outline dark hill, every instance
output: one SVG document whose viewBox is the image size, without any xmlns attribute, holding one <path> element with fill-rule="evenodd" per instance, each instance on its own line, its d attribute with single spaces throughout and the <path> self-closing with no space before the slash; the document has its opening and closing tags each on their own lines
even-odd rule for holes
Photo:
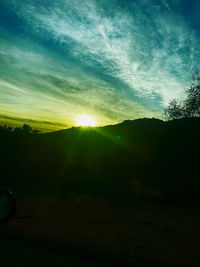
<svg viewBox="0 0 200 267">
<path fill-rule="evenodd" d="M 69 129 L 46 134 L 36 135 L 22 134 L 0 129 L 1 143 L 1 184 L 22 194 L 26 193 L 41 194 L 65 194 L 69 192 L 74 192 L 94 194 L 123 195 L 135 195 L 152 197 L 195 198 L 199 197 L 200 175 L 199 157 L 200 149 L 200 118 L 191 118 L 165 122 L 157 119 L 140 119 L 132 121 L 128 121 L 115 125 L 91 128 L 74 127 Z"/>
</svg>

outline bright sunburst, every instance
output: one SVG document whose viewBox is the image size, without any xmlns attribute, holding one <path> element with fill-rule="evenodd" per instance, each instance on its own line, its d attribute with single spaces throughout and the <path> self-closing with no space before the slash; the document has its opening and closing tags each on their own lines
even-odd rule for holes
<svg viewBox="0 0 200 267">
<path fill-rule="evenodd" d="M 94 118 L 88 115 L 81 115 L 77 118 L 76 125 L 79 126 L 95 126 L 95 122 Z"/>
</svg>

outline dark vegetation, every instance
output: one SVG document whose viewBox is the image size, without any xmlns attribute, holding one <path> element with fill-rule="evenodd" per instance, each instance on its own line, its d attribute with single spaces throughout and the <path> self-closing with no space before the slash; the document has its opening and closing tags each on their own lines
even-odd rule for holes
<svg viewBox="0 0 200 267">
<path fill-rule="evenodd" d="M 193 266 L 200 266 L 199 229 L 200 222 L 199 211 L 200 166 L 199 162 L 200 140 L 200 118 L 185 118 L 166 122 L 155 119 L 141 119 L 133 121 L 126 121 L 117 125 L 98 128 L 74 128 L 46 134 L 34 133 L 30 127 L 26 126 L 16 131 L 6 127 L 0 128 L 1 144 L 1 186 L 13 191 L 18 203 L 18 220 L 14 219 L 10 221 L 0 229 L 1 249 L 8 266 L 55 266 L 55 261 L 61 266 Z M 26 263 L 31 252 L 34 256 L 34 260 Z"/>
<path fill-rule="evenodd" d="M 200 142 L 200 118 L 185 118 L 166 122 L 156 119 L 140 119 L 132 121 L 126 121 L 117 125 L 95 128 L 85 127 L 87 128 L 78 127 L 46 134 L 40 134 L 26 125 L 19 129 L 13 129 L 6 127 L 0 127 L 1 152 L 0 150 L 1 185 L 12 190 L 18 195 L 50 195 L 65 196 L 70 193 L 108 196 L 129 198 L 138 197 L 168 199 L 185 199 L 189 200 L 199 198 L 200 180 L 199 174 L 200 170 L 199 160 Z"/>
</svg>

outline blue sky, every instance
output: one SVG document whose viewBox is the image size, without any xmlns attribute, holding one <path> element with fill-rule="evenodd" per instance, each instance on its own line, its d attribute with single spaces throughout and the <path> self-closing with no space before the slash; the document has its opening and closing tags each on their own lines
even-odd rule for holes
<svg viewBox="0 0 200 267">
<path fill-rule="evenodd" d="M 191 76 L 200 59 L 200 2 L 188 0 L 138 0 L 134 1 L 122 0 L 47 0 L 1 0 L 0 5 L 0 122 L 15 125 L 29 122 L 32 126 L 45 130 L 53 130 L 73 126 L 79 114 L 88 114 L 94 117 L 98 125 L 112 124 L 128 119 L 133 119 L 143 117 L 152 117 L 163 118 L 163 109 L 171 98 L 184 98 L 184 92 L 191 80 Z"/>
</svg>

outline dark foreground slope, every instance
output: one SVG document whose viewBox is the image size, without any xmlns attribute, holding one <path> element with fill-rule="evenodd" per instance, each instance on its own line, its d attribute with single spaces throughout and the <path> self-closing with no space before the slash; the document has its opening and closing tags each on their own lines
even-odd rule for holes
<svg viewBox="0 0 200 267">
<path fill-rule="evenodd" d="M 200 230 L 199 202 L 193 200 L 199 197 L 199 133 L 200 119 L 181 120 L 168 122 L 152 119 L 143 119 L 134 121 L 127 121 L 121 124 L 99 128 L 74 128 L 53 133 L 41 135 L 28 134 L 25 130 L 12 131 L 0 127 L 1 143 L 1 185 L 14 191 L 17 198 L 18 209 L 17 218 L 14 218 L 0 228 L 0 246 L 2 253 L 1 262 L 5 261 L 7 266 L 83 266 L 200 266 L 200 249 L 199 244 Z M 161 201 L 160 198 L 173 199 L 173 201 Z"/>
<path fill-rule="evenodd" d="M 117 125 L 95 128 L 83 128 L 79 127 L 41 135 L 32 135 L 8 131 L 1 129 L 0 133 L 1 139 L 0 163 L 1 173 L 1 185 L 10 188 L 20 194 L 47 194 L 64 195 L 70 192 L 81 193 L 122 196 L 136 195 L 142 197 L 176 198 L 191 199 L 198 198 L 200 187 L 200 166 L 199 162 L 200 144 L 200 118 L 191 118 L 165 122 L 155 119 L 140 119 L 132 121 L 126 121 Z"/>
</svg>

